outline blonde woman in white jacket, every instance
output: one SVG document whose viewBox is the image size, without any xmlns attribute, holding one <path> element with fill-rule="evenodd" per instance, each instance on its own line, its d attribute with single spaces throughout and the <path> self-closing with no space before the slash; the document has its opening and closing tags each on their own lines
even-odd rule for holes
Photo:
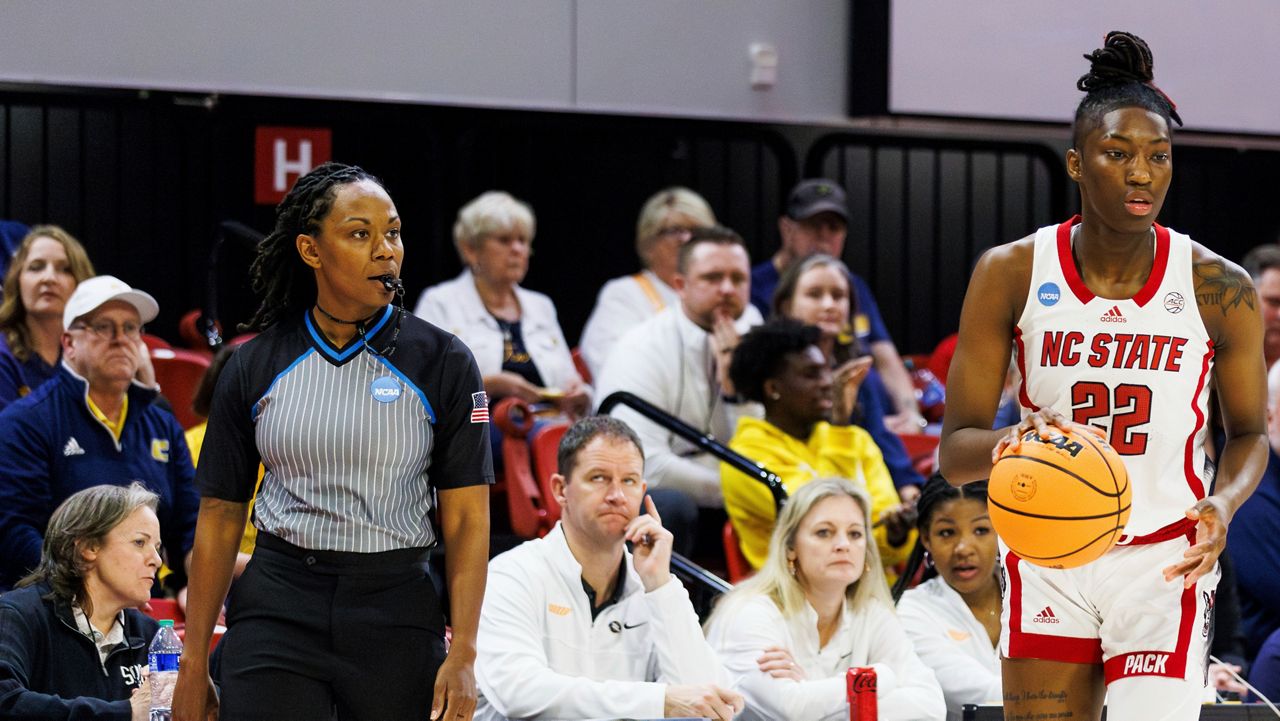
<svg viewBox="0 0 1280 721">
<path fill-rule="evenodd" d="M 850 480 L 825 478 L 802 487 L 783 507 L 772 535 L 768 560 L 760 571 L 722 599 L 708 623 L 708 638 L 734 679 L 735 689 L 743 694 L 748 707 L 739 718 L 757 721 L 833 721 L 848 717 L 845 674 L 850 667 L 869 666 L 877 671 L 879 718 L 883 721 L 941 721 L 946 713 L 943 696 L 931 670 L 920 661 L 895 614 L 875 544 L 867 542 L 870 534 L 869 499 Z"/>
</svg>

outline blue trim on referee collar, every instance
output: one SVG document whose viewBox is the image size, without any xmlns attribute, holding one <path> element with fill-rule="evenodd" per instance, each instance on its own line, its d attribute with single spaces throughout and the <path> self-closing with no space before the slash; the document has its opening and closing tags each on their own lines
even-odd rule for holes
<svg viewBox="0 0 1280 721">
<path fill-rule="evenodd" d="M 371 354 L 377 361 L 381 363 L 415 393 L 420 399 L 426 411 L 429 422 L 434 425 L 436 421 L 435 413 L 424 392 L 403 373 L 380 355 Z"/>
<path fill-rule="evenodd" d="M 374 337 L 385 327 L 393 311 L 393 306 L 389 304 L 385 307 L 382 317 L 370 329 L 365 332 L 363 340 L 357 333 L 346 349 L 341 351 L 334 349 L 332 345 L 314 325 L 310 309 L 304 310 L 304 320 L 306 328 L 319 349 L 328 357 L 335 362 L 342 362 L 353 356 L 365 347 L 365 341 Z"/>
<path fill-rule="evenodd" d="M 301 363 L 310 355 L 316 352 L 315 348 L 308 348 L 305 352 L 278 374 L 271 382 L 266 390 L 259 399 L 255 401 L 251 409 L 251 421 L 255 423 L 257 419 L 261 401 L 268 396 L 281 379 Z"/>
</svg>

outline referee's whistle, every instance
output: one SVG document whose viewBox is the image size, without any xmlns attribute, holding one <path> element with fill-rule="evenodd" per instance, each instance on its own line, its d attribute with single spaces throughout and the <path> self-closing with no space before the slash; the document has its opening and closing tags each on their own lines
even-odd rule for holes
<svg viewBox="0 0 1280 721">
<path fill-rule="evenodd" d="M 389 273 L 371 277 L 368 279 L 380 281 L 383 285 L 385 290 L 389 292 L 393 292 L 397 295 L 403 297 L 404 293 L 404 289 L 403 280 Z"/>
</svg>

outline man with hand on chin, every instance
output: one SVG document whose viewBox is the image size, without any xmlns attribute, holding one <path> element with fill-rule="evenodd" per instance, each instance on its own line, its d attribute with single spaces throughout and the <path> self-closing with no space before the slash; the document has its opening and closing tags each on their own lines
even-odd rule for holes
<svg viewBox="0 0 1280 721">
<path fill-rule="evenodd" d="M 477 644 L 476 677 L 482 695 L 475 714 L 476 721 L 502 721 L 508 718 L 553 719 L 702 717 L 728 720 L 743 709 L 742 696 L 727 689 L 729 679 L 714 651 L 706 642 L 686 590 L 670 572 L 672 534 L 664 528 L 651 500 L 645 499 L 644 460 L 640 439 L 625 423 L 604 415 L 580 419 L 566 433 L 558 449 L 558 473 L 552 476 L 552 491 L 562 508 L 562 519 L 545 538 L 529 541 L 491 561 Z M 643 498 L 647 515 L 639 515 Z"/>
</svg>

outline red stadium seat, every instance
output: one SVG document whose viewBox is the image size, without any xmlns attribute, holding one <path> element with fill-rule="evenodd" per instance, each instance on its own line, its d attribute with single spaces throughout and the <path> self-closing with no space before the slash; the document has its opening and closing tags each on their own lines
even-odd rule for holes
<svg viewBox="0 0 1280 721">
<path fill-rule="evenodd" d="M 590 384 L 593 382 L 591 372 L 579 347 L 574 347 L 571 352 L 571 356 L 576 369 L 584 382 Z"/>
<path fill-rule="evenodd" d="M 941 439 L 937 436 L 926 434 L 899 434 L 911 462 L 916 471 L 927 477 L 933 474 L 936 469 L 936 450 Z"/>
<path fill-rule="evenodd" d="M 170 343 L 161 337 L 146 333 L 142 333 L 141 338 L 147 346 L 149 350 L 154 351 L 158 349 L 171 349 L 172 347 Z"/>
<path fill-rule="evenodd" d="M 503 472 L 501 481 L 492 488 L 494 494 L 505 494 L 513 534 L 524 538 L 543 537 L 553 526 L 542 494 L 534 477 L 529 443 L 526 436 L 533 429 L 534 415 L 529 405 L 514 397 L 508 397 L 498 402 L 494 407 L 492 421 L 503 434 L 502 443 Z"/>
<path fill-rule="evenodd" d="M 192 407 L 194 393 L 211 362 L 209 356 L 188 350 L 168 348 L 152 349 L 151 358 L 161 391 L 173 406 L 174 413 L 183 428 L 190 428 L 201 423 L 204 419 L 195 413 Z"/>
<path fill-rule="evenodd" d="M 561 421 L 542 425 L 535 429 L 529 439 L 529 444 L 532 456 L 532 467 L 547 513 L 548 520 L 552 525 L 559 520 L 562 510 L 551 490 L 551 478 L 558 470 L 557 452 L 560 441 L 569 427 L 569 423 Z"/>
<path fill-rule="evenodd" d="M 728 581 L 735 584 L 753 574 L 754 570 L 742 552 L 739 540 L 731 521 L 726 521 L 722 531 L 722 536 L 726 559 Z"/>
</svg>

